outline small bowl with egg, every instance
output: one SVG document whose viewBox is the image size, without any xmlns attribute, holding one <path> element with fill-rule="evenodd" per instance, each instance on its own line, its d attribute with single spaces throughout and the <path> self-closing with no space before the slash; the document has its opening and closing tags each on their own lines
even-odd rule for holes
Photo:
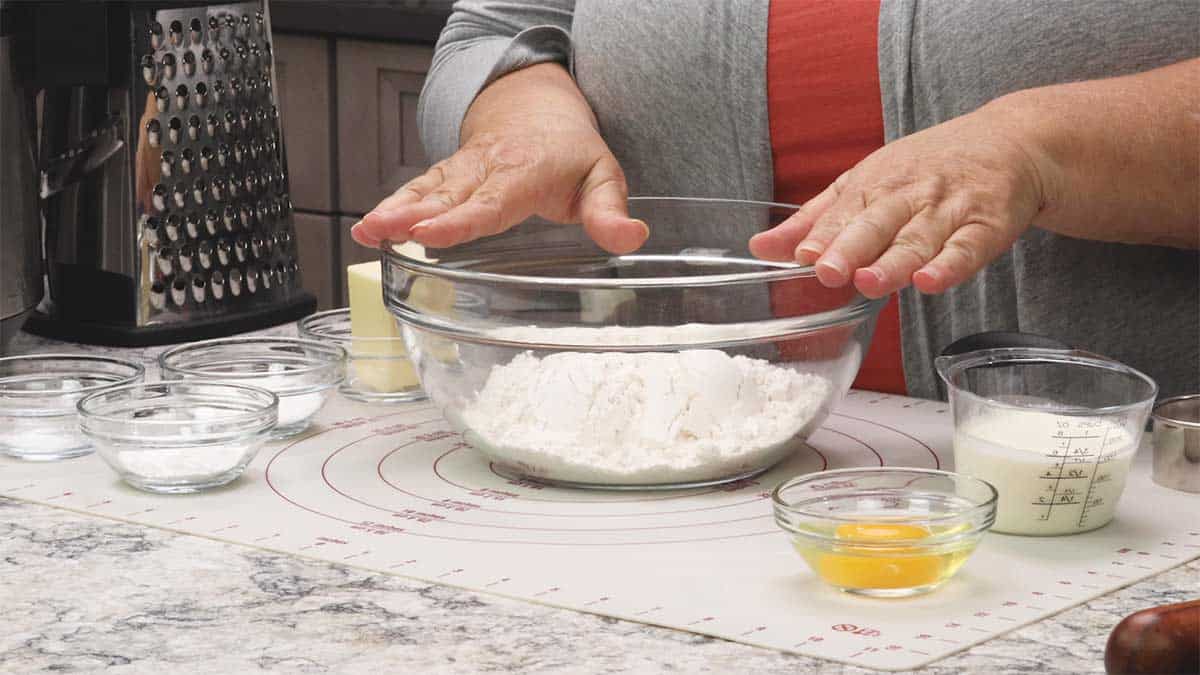
<svg viewBox="0 0 1200 675">
<path fill-rule="evenodd" d="M 974 551 L 981 538 L 994 523 L 998 496 L 994 487 L 985 481 L 952 472 L 910 468 L 852 468 L 808 474 L 783 482 L 772 493 L 775 520 L 791 539 L 794 548 L 818 577 L 837 589 L 854 594 L 886 598 L 905 597 L 934 591 L 953 577 Z"/>
<path fill-rule="evenodd" d="M 127 484 L 142 490 L 159 493 L 189 493 L 224 485 L 238 478 L 269 438 L 277 420 L 279 397 L 265 389 L 243 385 L 194 381 L 163 381 L 154 383 L 129 385 L 103 390 L 81 399 L 78 405 L 80 431 L 95 445 L 99 455 Z"/>
<path fill-rule="evenodd" d="M 346 350 L 338 344 L 295 338 L 253 337 L 232 337 L 185 344 L 165 351 L 158 357 L 163 380 L 190 380 L 250 385 L 267 389 L 278 396 L 278 422 L 272 434 L 273 438 L 284 438 L 303 432 L 345 377 Z"/>
</svg>

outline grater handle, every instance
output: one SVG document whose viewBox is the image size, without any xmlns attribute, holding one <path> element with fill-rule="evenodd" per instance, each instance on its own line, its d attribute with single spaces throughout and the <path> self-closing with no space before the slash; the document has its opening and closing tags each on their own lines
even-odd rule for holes
<svg viewBox="0 0 1200 675">
<path fill-rule="evenodd" d="M 40 199 L 47 199 L 80 180 L 90 172 L 100 167 L 123 148 L 125 144 L 120 135 L 122 121 L 119 116 L 110 116 L 106 122 L 86 136 L 81 143 L 46 161 L 40 172 Z"/>
</svg>

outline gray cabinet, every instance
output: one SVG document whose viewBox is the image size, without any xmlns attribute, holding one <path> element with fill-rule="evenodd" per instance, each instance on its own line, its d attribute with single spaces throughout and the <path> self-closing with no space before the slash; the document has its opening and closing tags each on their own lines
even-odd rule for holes
<svg viewBox="0 0 1200 675">
<path fill-rule="evenodd" d="M 334 210 L 332 171 L 332 136 L 330 106 L 329 46 L 326 39 L 285 35 L 274 35 L 274 52 L 278 98 L 290 179 L 290 193 L 296 209 L 329 213 Z"/>
<path fill-rule="evenodd" d="M 293 215 L 297 244 L 298 260 L 301 270 L 301 286 L 312 293 L 317 297 L 319 311 L 342 306 L 346 303 L 337 294 L 341 286 L 336 277 L 335 262 L 332 257 L 333 245 L 337 223 L 335 218 L 325 215 L 298 212 Z"/>
<path fill-rule="evenodd" d="M 320 310 L 346 305 L 345 265 L 378 258 L 378 252 L 359 246 L 349 237 L 349 227 L 397 187 L 428 168 L 417 130 L 416 115 L 417 102 L 432 55 L 432 47 L 339 38 L 277 33 L 273 36 L 279 104 L 290 177 L 290 192 L 296 211 L 297 244 L 304 288 L 316 294 Z"/>
<path fill-rule="evenodd" d="M 358 215 L 365 213 L 402 184 L 426 170 L 427 162 L 417 133 L 416 114 L 418 97 L 432 57 L 432 49 L 424 46 L 392 44 L 350 40 L 337 40 L 339 196 L 341 212 Z"/>
</svg>

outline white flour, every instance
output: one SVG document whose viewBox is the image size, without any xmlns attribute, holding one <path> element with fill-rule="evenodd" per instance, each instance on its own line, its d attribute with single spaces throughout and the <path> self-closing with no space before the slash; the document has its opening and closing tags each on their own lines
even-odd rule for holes
<svg viewBox="0 0 1200 675">
<path fill-rule="evenodd" d="M 823 419 L 833 386 L 828 379 L 742 356 L 731 357 L 722 351 L 705 349 L 671 353 L 559 352 L 540 359 L 526 351 L 507 364 L 494 367 L 476 398 L 462 413 L 461 424 L 468 429 L 468 438 L 490 454 L 534 476 L 581 483 L 644 484 L 688 482 L 730 477 L 768 466 L 796 448 L 797 441 Z M 661 329 L 586 331 L 609 342 L 616 334 L 632 342 L 662 343 Z"/>
<path fill-rule="evenodd" d="M 231 412 L 240 413 L 245 411 L 197 402 L 191 407 L 180 406 L 160 411 L 154 420 L 160 422 L 178 420 L 180 428 L 169 432 L 153 429 L 140 430 L 135 427 L 132 433 L 145 432 L 145 442 L 129 441 L 109 444 L 97 443 L 100 454 L 120 472 L 133 475 L 139 482 L 154 483 L 202 483 L 244 469 L 265 441 L 261 434 L 218 444 L 204 438 L 207 433 L 206 422 L 224 420 Z"/>
<path fill-rule="evenodd" d="M 57 459 L 84 454 L 91 452 L 91 444 L 78 430 L 78 423 L 75 417 L 64 416 L 61 420 L 43 419 L 21 420 L 4 420 L 0 433 L 0 453 L 27 459 Z"/>
<path fill-rule="evenodd" d="M 228 446 L 196 447 L 186 447 L 174 449 L 126 450 L 116 453 L 116 462 L 128 472 L 141 478 L 168 481 L 199 480 L 218 477 L 239 467 L 253 450 L 255 444 L 233 444 Z"/>
<path fill-rule="evenodd" d="M 279 395 L 278 417 L 277 428 L 289 428 L 294 425 L 301 424 L 317 413 L 322 407 L 328 395 L 328 389 L 304 394 Z"/>
</svg>

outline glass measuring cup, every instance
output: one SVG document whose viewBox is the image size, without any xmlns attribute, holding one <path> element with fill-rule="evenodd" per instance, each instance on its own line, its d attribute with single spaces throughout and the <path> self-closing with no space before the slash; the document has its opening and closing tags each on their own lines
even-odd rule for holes
<svg viewBox="0 0 1200 675">
<path fill-rule="evenodd" d="M 1032 348 L 1007 348 L 982 350 L 938 358 L 934 365 L 946 384 L 954 417 L 954 454 L 956 471 L 993 483 L 1000 495 L 994 532 L 1028 535 L 1061 535 L 1088 531 L 1106 525 L 1113 516 L 1158 387 L 1145 374 L 1105 357 L 1079 351 Z"/>
</svg>

